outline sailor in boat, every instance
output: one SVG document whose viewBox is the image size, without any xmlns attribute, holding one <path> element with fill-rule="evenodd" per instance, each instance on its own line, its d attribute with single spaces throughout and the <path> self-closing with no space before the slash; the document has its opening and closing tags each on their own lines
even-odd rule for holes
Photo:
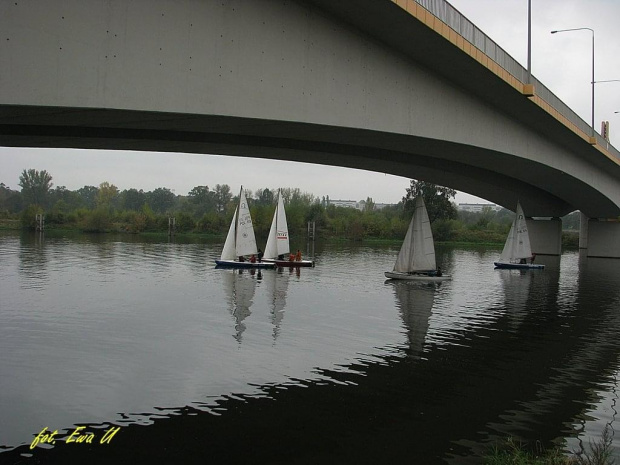
<svg viewBox="0 0 620 465">
<path fill-rule="evenodd" d="M 263 252 L 259 247 L 258 251 L 258 255 L 257 253 L 258 259 L 259 260 L 257 261 L 262 262 Z"/>
<path fill-rule="evenodd" d="M 241 262 L 245 262 L 245 257 L 241 255 L 239 256 L 239 260 L 237 261 Z"/>
<path fill-rule="evenodd" d="M 410 275 L 427 276 L 432 277 L 437 276 L 435 277 L 440 277 L 442 276 L 442 272 L 440 267 L 438 267 L 437 270 L 421 271 L 410 271 L 406 273 Z"/>
<path fill-rule="evenodd" d="M 256 257 L 253 253 L 250 257 L 250 262 L 252 263 L 256 263 Z"/>
<path fill-rule="evenodd" d="M 298 248 L 295 258 L 296 261 L 302 261 L 302 256 L 300 251 Z"/>
<path fill-rule="evenodd" d="M 533 252 L 530 258 L 530 263 L 533 264 L 535 260 L 536 256 L 535 252 L 534 254 Z M 527 264 L 527 259 L 525 258 L 521 258 L 519 262 L 519 264 Z"/>
</svg>

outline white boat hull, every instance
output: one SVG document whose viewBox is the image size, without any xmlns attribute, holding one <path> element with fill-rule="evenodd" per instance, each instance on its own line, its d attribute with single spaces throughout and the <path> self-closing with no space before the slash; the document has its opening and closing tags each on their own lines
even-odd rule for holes
<svg viewBox="0 0 620 465">
<path fill-rule="evenodd" d="M 223 260 L 215 260 L 217 268 L 275 268 L 276 265 L 274 263 L 256 262 L 244 261 L 246 262 L 241 262 L 234 260 Z"/>
<path fill-rule="evenodd" d="M 314 267 L 315 265 L 314 261 L 310 260 L 303 260 L 299 261 L 295 260 L 293 261 L 287 260 L 271 259 L 267 259 L 263 258 L 263 262 L 269 263 L 273 263 L 275 265 L 279 267 Z"/>
<path fill-rule="evenodd" d="M 516 263 L 494 262 L 495 268 L 498 269 L 544 269 L 545 265 L 527 263 L 525 264 Z"/>
<path fill-rule="evenodd" d="M 438 282 L 450 280 L 452 279 L 449 275 L 435 276 L 426 274 L 410 273 L 397 272 L 393 271 L 389 272 L 385 272 L 385 276 L 389 279 L 410 280 L 422 281 L 431 282 Z"/>
</svg>

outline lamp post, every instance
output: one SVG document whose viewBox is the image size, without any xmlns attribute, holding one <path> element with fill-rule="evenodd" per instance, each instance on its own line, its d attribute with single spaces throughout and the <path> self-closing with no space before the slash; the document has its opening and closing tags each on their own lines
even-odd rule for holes
<svg viewBox="0 0 620 465">
<path fill-rule="evenodd" d="M 592 88 L 591 93 L 591 135 L 593 139 L 595 134 L 594 125 L 594 91 L 595 79 L 594 66 L 595 62 L 594 47 L 594 30 L 590 28 L 573 28 L 569 29 L 557 30 L 551 31 L 551 35 L 552 34 L 563 32 L 575 31 L 584 30 L 588 30 L 592 32 L 592 77 L 591 84 Z"/>
<path fill-rule="evenodd" d="M 528 38 L 527 61 L 527 70 L 528 84 L 531 84 L 531 0 L 528 0 Z"/>
</svg>

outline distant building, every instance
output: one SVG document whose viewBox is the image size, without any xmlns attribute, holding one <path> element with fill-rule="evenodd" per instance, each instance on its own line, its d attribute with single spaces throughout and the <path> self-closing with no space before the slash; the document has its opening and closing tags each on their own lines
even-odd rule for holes
<svg viewBox="0 0 620 465">
<path fill-rule="evenodd" d="M 328 202 L 329 205 L 333 205 L 338 207 L 342 207 L 353 208 L 363 211 L 366 205 L 366 201 L 364 200 L 354 201 L 356 200 L 335 200 L 329 199 Z M 392 206 L 392 204 L 374 203 L 374 209 L 377 210 L 385 208 L 385 207 Z"/>
<path fill-rule="evenodd" d="M 337 207 L 343 207 L 354 208 L 362 211 L 365 205 L 365 201 L 345 200 L 335 200 L 329 199 L 329 205 L 333 205 Z"/>
<path fill-rule="evenodd" d="M 480 204 L 458 203 L 458 211 L 477 212 L 481 212 L 485 209 L 489 209 L 493 211 L 499 211 L 503 208 L 495 204 Z"/>
</svg>

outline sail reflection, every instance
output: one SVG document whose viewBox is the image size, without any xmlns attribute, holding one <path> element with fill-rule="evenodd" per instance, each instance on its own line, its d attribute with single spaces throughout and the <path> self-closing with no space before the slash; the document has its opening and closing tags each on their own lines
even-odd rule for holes
<svg viewBox="0 0 620 465">
<path fill-rule="evenodd" d="M 521 326 L 527 315 L 527 301 L 530 295 L 530 291 L 533 273 L 524 270 L 504 270 L 500 273 L 503 290 L 505 297 L 505 304 L 509 320 L 513 330 L 517 329 Z"/>
<path fill-rule="evenodd" d="M 269 273 L 265 276 L 269 276 L 265 280 L 270 293 L 270 298 L 269 302 L 270 306 L 270 316 L 273 327 L 273 337 L 274 343 L 280 332 L 281 323 L 284 316 L 284 310 L 286 306 L 286 301 L 290 272 L 284 272 L 283 268 L 278 268 L 275 273 Z"/>
<path fill-rule="evenodd" d="M 253 273 L 248 272 L 244 273 L 244 270 L 230 269 L 232 270 L 223 270 L 222 278 L 226 295 L 229 296 L 229 310 L 235 320 L 235 328 L 236 332 L 233 337 L 241 344 L 242 339 L 242 335 L 246 328 L 244 321 L 251 313 L 250 308 L 252 304 L 255 293 L 257 279 L 263 278 L 261 274 L 257 276 Z"/>
<path fill-rule="evenodd" d="M 422 354 L 426 337 L 430 324 L 429 322 L 432 310 L 436 288 L 435 283 L 431 284 L 406 281 L 397 281 L 389 280 L 385 282 L 393 285 L 398 307 L 406 329 L 409 347 L 408 351 L 408 355 L 419 358 Z"/>
</svg>

